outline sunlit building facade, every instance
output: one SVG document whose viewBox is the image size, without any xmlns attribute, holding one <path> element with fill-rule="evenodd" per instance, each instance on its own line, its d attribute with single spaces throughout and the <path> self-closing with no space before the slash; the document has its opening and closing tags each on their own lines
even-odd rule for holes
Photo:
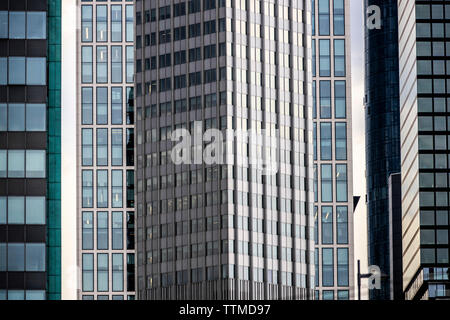
<svg viewBox="0 0 450 320">
<path fill-rule="evenodd" d="M 77 35 L 77 135 L 78 139 L 77 152 L 77 237 L 79 274 L 78 275 L 78 298 L 85 300 L 131 300 L 135 298 L 134 203 L 134 113 L 133 109 L 134 61 L 134 10 L 133 1 L 107 0 L 79 0 L 77 7 L 77 23 L 79 27 Z"/>
<path fill-rule="evenodd" d="M 315 254 L 315 300 L 346 300 L 353 299 L 356 293 L 354 289 L 354 275 L 353 218 L 352 128 L 350 22 L 350 0 L 312 0 L 312 67 L 313 81 L 312 85 L 313 99 L 314 182 Z"/>
</svg>

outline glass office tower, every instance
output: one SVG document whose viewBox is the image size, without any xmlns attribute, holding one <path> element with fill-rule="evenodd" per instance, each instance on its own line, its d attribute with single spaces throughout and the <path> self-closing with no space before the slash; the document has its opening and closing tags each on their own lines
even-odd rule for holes
<svg viewBox="0 0 450 320">
<path fill-rule="evenodd" d="M 6 0 L 0 2 L 0 300 L 58 300 L 61 296 L 61 285 L 60 166 L 60 87 L 61 83 L 60 62 L 60 1 L 34 0 Z"/>
<path fill-rule="evenodd" d="M 312 0 L 312 42 L 313 104 L 314 174 L 315 180 L 314 184 L 315 200 L 314 214 L 315 220 L 315 299 L 328 300 L 346 300 L 354 298 L 353 217 L 352 137 L 351 81 L 350 34 L 350 0 Z"/>
<path fill-rule="evenodd" d="M 449 177 L 450 156 L 449 151 L 450 137 L 449 133 L 450 125 L 450 102 L 449 98 L 450 80 L 450 4 L 446 1 L 406 1 L 399 1 L 400 98 L 401 114 L 402 197 L 403 261 L 403 287 L 406 299 L 448 299 L 450 295 L 449 266 Z"/>
<path fill-rule="evenodd" d="M 373 5 L 379 6 L 381 13 L 381 29 L 373 29 L 365 28 L 365 50 L 366 64 L 365 83 L 366 139 L 366 167 L 367 189 L 368 230 L 368 265 L 378 265 L 384 275 L 390 275 L 389 234 L 389 178 L 391 174 L 400 172 L 400 122 L 399 99 L 398 40 L 397 0 L 365 0 L 365 9 Z M 370 299 L 390 300 L 390 283 L 388 278 L 382 278 L 382 290 L 370 290 Z"/>
<path fill-rule="evenodd" d="M 78 264 L 81 270 L 79 277 L 79 298 L 87 300 L 130 300 L 135 298 L 134 203 L 134 119 L 133 94 L 134 72 L 134 10 L 133 1 L 127 0 L 82 0 L 77 2 L 79 30 L 77 44 L 78 55 L 77 60 L 78 77 L 77 96 L 77 132 L 79 144 L 77 149 L 78 185 Z"/>
<path fill-rule="evenodd" d="M 311 41 L 311 0 L 268 1 L 222 0 L 163 0 L 159 1 L 137 0 L 136 5 L 136 101 L 137 195 L 137 293 L 139 299 L 313 299 L 314 277 L 314 237 L 313 172 Z M 225 164 L 173 164 L 171 158 L 171 132 L 182 128 L 193 131 L 196 121 L 200 121 L 202 130 L 213 128 L 221 130 L 249 129 L 261 133 L 263 129 L 277 137 L 278 151 L 268 147 L 265 151 L 279 154 L 279 169 L 276 175 L 263 175 L 263 171 L 250 165 L 238 163 L 241 157 L 255 157 L 262 149 L 261 144 L 254 148 L 246 141 L 237 142 L 227 151 L 232 161 Z"/>
</svg>

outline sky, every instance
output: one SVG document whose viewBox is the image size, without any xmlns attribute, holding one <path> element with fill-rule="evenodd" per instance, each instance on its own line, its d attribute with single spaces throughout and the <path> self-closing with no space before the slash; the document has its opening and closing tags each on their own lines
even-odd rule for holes
<svg viewBox="0 0 450 320">
<path fill-rule="evenodd" d="M 363 100 L 364 96 L 364 21 L 363 0 L 349 0 L 351 8 L 351 26 L 352 76 L 352 105 L 353 147 L 353 191 L 355 196 L 361 196 L 357 209 L 354 214 L 354 239 L 355 247 L 354 251 L 355 259 L 355 277 L 357 272 L 356 265 L 357 259 L 361 260 L 361 273 L 367 273 L 367 219 L 365 197 L 366 192 L 365 165 L 365 121 Z M 362 290 L 362 300 L 367 299 L 367 290 Z M 362 280 L 362 289 L 367 288 L 367 280 Z"/>
</svg>

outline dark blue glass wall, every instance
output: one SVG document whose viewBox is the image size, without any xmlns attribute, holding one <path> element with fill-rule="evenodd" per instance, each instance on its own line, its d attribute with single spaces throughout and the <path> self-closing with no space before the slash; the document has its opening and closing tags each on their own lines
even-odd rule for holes
<svg viewBox="0 0 450 320">
<path fill-rule="evenodd" d="M 400 129 L 398 50 L 398 31 L 397 0 L 365 0 L 365 6 L 376 5 L 381 8 L 381 29 L 370 30 L 366 28 L 365 34 L 366 78 L 366 162 L 368 213 L 368 265 L 379 265 L 383 274 L 389 274 L 389 214 L 388 181 L 390 174 L 400 172 Z M 382 290 L 371 290 L 370 299 L 389 299 L 389 280 L 382 280 Z"/>
</svg>

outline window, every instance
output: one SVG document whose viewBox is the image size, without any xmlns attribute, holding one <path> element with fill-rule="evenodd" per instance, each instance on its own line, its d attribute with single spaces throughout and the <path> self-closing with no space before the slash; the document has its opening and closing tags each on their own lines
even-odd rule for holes
<svg viewBox="0 0 450 320">
<path fill-rule="evenodd" d="M 108 19 L 107 6 L 105 5 L 97 5 L 96 8 L 96 32 L 97 42 L 106 42 L 108 39 Z"/>
<path fill-rule="evenodd" d="M 81 95 L 82 103 L 82 124 L 85 125 L 93 124 L 93 88 L 82 87 L 82 91 Z"/>
<path fill-rule="evenodd" d="M 25 12 L 21 12 L 11 11 L 9 13 L 9 38 L 12 39 L 24 39 L 25 37 L 26 17 Z"/>
<path fill-rule="evenodd" d="M 318 10 L 319 30 L 319 35 L 330 35 L 330 5 L 329 0 L 318 0 Z"/>
<path fill-rule="evenodd" d="M 134 10 L 132 5 L 127 5 L 126 8 L 126 18 L 125 16 L 126 22 L 126 41 L 128 42 L 132 42 L 134 39 L 134 27 L 133 23 L 134 19 Z"/>
<path fill-rule="evenodd" d="M 108 171 L 106 170 L 98 170 L 97 173 L 97 207 L 100 208 L 107 208 L 108 206 Z"/>
<path fill-rule="evenodd" d="M 120 5 L 111 5 L 111 41 L 114 42 L 121 42 L 122 40 L 122 6 Z"/>
<path fill-rule="evenodd" d="M 129 166 L 134 166 L 134 129 L 132 128 L 127 128 L 127 135 L 126 140 L 127 138 L 126 145 L 126 165 Z"/>
<path fill-rule="evenodd" d="M 332 165 L 330 164 L 322 164 L 321 167 L 321 192 L 322 202 L 331 202 L 333 201 L 333 197 L 332 176 Z"/>
<path fill-rule="evenodd" d="M 126 97 L 125 95 L 126 103 L 126 123 L 127 125 L 134 124 L 134 102 L 133 100 L 134 92 L 132 87 L 127 87 L 126 90 Z"/>
<path fill-rule="evenodd" d="M 327 119 L 331 118 L 331 82 L 329 81 L 320 81 L 320 117 L 323 119 Z"/>
<path fill-rule="evenodd" d="M 100 250 L 107 250 L 108 248 L 108 212 L 97 212 L 97 249 Z"/>
<path fill-rule="evenodd" d="M 7 267 L 8 271 L 25 271 L 25 256 L 24 243 L 8 243 L 7 246 L 7 257 L 8 255 L 7 262 Z"/>
<path fill-rule="evenodd" d="M 330 123 L 320 123 L 320 144 L 321 160 L 332 160 L 332 124 Z"/>
<path fill-rule="evenodd" d="M 3 272 L 7 270 L 7 258 L 6 251 L 7 253 L 6 247 L 6 243 L 0 243 L 0 272 Z M 2 298 L 1 294 L 0 296 L 0 300 L 6 300 Z M 1 197 L 0 200 L 1 202 Z M 1 293 L 1 289 L 0 291 Z"/>
<path fill-rule="evenodd" d="M 337 208 L 336 206 L 337 218 L 337 243 L 340 244 L 348 244 L 348 208 L 345 206 L 338 206 Z"/>
<path fill-rule="evenodd" d="M 333 244 L 333 207 L 328 206 L 324 207 L 322 207 L 322 214 L 321 218 L 322 226 L 322 244 Z"/>
<path fill-rule="evenodd" d="M 26 131 L 46 131 L 46 105 L 44 104 L 26 104 Z"/>
<path fill-rule="evenodd" d="M 109 286 L 108 275 L 108 264 L 109 266 L 108 259 L 108 254 L 97 254 L 97 290 L 103 292 L 109 291 L 108 290 Z"/>
<path fill-rule="evenodd" d="M 97 50 L 96 72 L 96 79 L 97 83 L 107 83 L 108 81 L 108 51 L 107 46 L 97 46 L 96 50 Z"/>
<path fill-rule="evenodd" d="M 7 176 L 7 150 L 0 150 L 0 178 L 6 178 Z"/>
<path fill-rule="evenodd" d="M 334 35 L 338 36 L 342 36 L 345 35 L 345 13 L 344 0 L 334 0 L 333 3 L 334 7 L 333 8 L 334 26 L 333 24 L 334 31 Z"/>
<path fill-rule="evenodd" d="M 0 11 L 0 39 L 3 39 L 8 38 L 8 11 Z"/>
<path fill-rule="evenodd" d="M 93 171 L 91 170 L 83 170 L 82 173 L 82 207 L 85 208 L 92 208 L 93 206 Z"/>
<path fill-rule="evenodd" d="M 123 150 L 122 133 L 122 129 L 111 129 L 111 143 L 112 147 L 111 154 L 111 161 L 113 166 L 122 166 L 123 160 Z"/>
<path fill-rule="evenodd" d="M 25 84 L 25 63 L 25 57 L 9 57 L 8 60 L 8 83 L 11 84 Z"/>
<path fill-rule="evenodd" d="M 329 76 L 331 75 L 331 71 L 330 50 L 330 40 L 324 39 L 320 39 L 319 42 L 319 75 L 322 76 Z"/>
<path fill-rule="evenodd" d="M 112 170 L 112 207 L 115 208 L 119 208 L 123 207 L 123 181 L 122 170 Z"/>
<path fill-rule="evenodd" d="M 322 286 L 326 287 L 330 287 L 334 285 L 334 270 L 333 266 L 334 264 L 333 253 L 333 249 L 331 248 L 323 248 L 322 251 Z"/>
<path fill-rule="evenodd" d="M 348 248 L 338 248 L 337 251 L 337 278 L 338 286 L 348 286 L 349 284 L 349 271 L 348 252 Z"/>
<path fill-rule="evenodd" d="M 347 118 L 346 117 L 346 82 L 344 81 L 335 81 L 334 86 L 335 84 L 335 117 L 341 119 Z"/>
<path fill-rule="evenodd" d="M 81 9 L 81 34 L 82 42 L 92 42 L 93 15 L 93 9 L 91 5 L 83 5 Z"/>
<path fill-rule="evenodd" d="M 346 75 L 346 71 L 345 50 L 345 40 L 341 39 L 336 39 L 338 40 L 334 40 L 334 62 L 335 66 L 334 75 L 337 77 L 343 77 Z"/>
<path fill-rule="evenodd" d="M 339 202 L 346 202 L 348 201 L 347 190 L 347 165 L 343 164 L 339 164 L 337 165 L 336 166 L 336 200 Z"/>
<path fill-rule="evenodd" d="M 93 227 L 94 229 L 93 222 L 93 212 L 88 212 L 84 211 L 82 214 L 82 249 L 85 250 L 90 250 L 94 249 L 94 240 Z"/>
<path fill-rule="evenodd" d="M 93 133 L 92 129 L 87 129 L 83 128 L 82 131 L 82 165 L 85 166 L 92 166 L 93 164 Z"/>
<path fill-rule="evenodd" d="M 25 243 L 26 257 L 25 259 L 26 263 L 26 267 L 25 271 L 40 272 L 45 271 L 46 257 L 46 247 L 45 243 Z"/>
<path fill-rule="evenodd" d="M 121 83 L 122 81 L 122 47 L 120 46 L 111 46 L 111 82 L 114 83 Z"/>
<path fill-rule="evenodd" d="M 8 58 L 4 57 L 0 57 L 0 70 L 2 70 L 4 71 L 0 73 L 0 85 L 6 85 L 8 82 L 8 71 L 7 73 L 8 67 Z M 0 130 L 1 129 L 4 122 L 2 122 L 2 118 L 3 114 L 1 112 L 2 111 L 0 107 Z M 1 108 L 1 104 L 0 106 Z"/>
<path fill-rule="evenodd" d="M 335 154 L 336 160 L 347 160 L 347 128 L 346 123 L 336 123 L 335 132 Z"/>
<path fill-rule="evenodd" d="M 100 166 L 107 166 L 108 164 L 108 129 L 104 128 L 101 128 L 97 129 L 97 165 Z"/>
<path fill-rule="evenodd" d="M 46 39 L 46 24 L 47 26 L 46 12 L 34 12 L 31 11 L 27 12 L 27 39 Z"/>
<path fill-rule="evenodd" d="M 122 88 L 120 87 L 114 87 L 116 88 L 111 88 L 111 123 L 114 124 L 122 124 Z M 121 73 L 122 75 L 122 71 L 120 71 Z"/>
<path fill-rule="evenodd" d="M 8 152 L 7 150 L 8 156 L 8 177 L 11 178 L 21 178 L 25 177 L 25 154 L 24 150 L 9 150 Z"/>
<path fill-rule="evenodd" d="M 113 212 L 112 215 L 112 249 L 115 250 L 119 250 L 123 249 L 123 213 L 121 212 Z"/>
<path fill-rule="evenodd" d="M 8 219 L 8 224 L 24 224 L 25 222 L 25 214 L 24 216 L 25 208 L 24 197 L 8 197 L 7 203 L 8 209 L 7 213 Z"/>
<path fill-rule="evenodd" d="M 8 107 L 8 130 L 11 131 L 24 131 L 25 129 L 25 105 L 23 104 L 9 104 Z"/>
<path fill-rule="evenodd" d="M 108 88 L 104 87 L 97 87 L 96 106 L 96 120 L 97 124 L 101 125 L 102 124 L 108 124 Z"/>
<path fill-rule="evenodd" d="M 15 85 L 46 85 L 46 58 L 16 57 L 8 57 L 8 83 Z M 6 73 L 6 67 L 5 70 Z"/>
<path fill-rule="evenodd" d="M 82 64 L 82 83 L 92 83 L 93 81 L 93 54 L 92 47 L 90 46 L 83 46 L 82 49 L 82 58 L 81 56 Z"/>
<path fill-rule="evenodd" d="M 112 255 L 112 273 L 113 291 L 123 291 L 123 269 L 124 271 L 123 262 L 123 254 L 115 253 L 113 254 Z"/>
<path fill-rule="evenodd" d="M 129 83 L 133 83 L 134 81 L 134 50 L 132 46 L 127 46 L 126 49 L 126 82 Z"/>
</svg>

